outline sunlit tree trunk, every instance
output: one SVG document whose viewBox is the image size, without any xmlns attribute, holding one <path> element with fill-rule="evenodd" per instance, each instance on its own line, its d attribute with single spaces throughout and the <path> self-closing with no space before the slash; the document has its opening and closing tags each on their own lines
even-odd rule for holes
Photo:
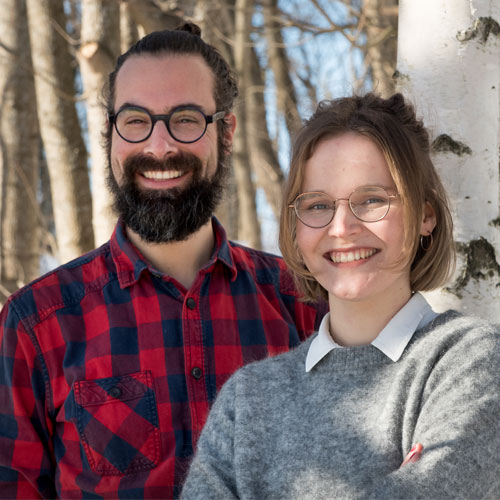
<svg viewBox="0 0 500 500">
<path fill-rule="evenodd" d="M 102 89 L 120 51 L 120 39 L 119 6 L 116 1 L 102 0 L 82 0 L 81 44 L 78 52 L 78 56 L 83 84 L 85 97 L 92 177 L 92 207 L 95 244 L 100 245 L 109 239 L 117 219 L 112 210 L 112 198 L 105 184 L 107 159 L 102 144 L 102 136 L 105 126 L 105 112 L 102 102 Z"/>
<path fill-rule="evenodd" d="M 0 7 L 0 203 L 0 303 L 4 302 L 6 295 L 39 275 L 39 231 L 40 213 L 36 196 L 39 161 L 39 140 L 34 87 L 29 39 L 27 29 L 26 8 L 24 0 L 0 0 Z"/>
<path fill-rule="evenodd" d="M 232 68 L 234 68 L 233 38 L 234 34 L 234 0 L 219 0 L 213 3 L 200 0 L 196 4 L 193 16 L 195 21 L 200 27 L 202 31 L 202 38 L 208 43 L 216 47 Z M 230 177 L 227 182 L 224 199 L 216 209 L 216 215 L 224 226 L 229 237 L 234 240 L 239 240 L 239 209 L 238 190 L 234 173 L 237 167 L 235 166 L 231 171 Z M 233 165 L 240 161 L 248 161 L 241 152 L 241 158 L 234 154 L 232 156 Z M 241 127 L 238 122 L 237 129 Z"/>
<path fill-rule="evenodd" d="M 398 72 L 398 86 L 415 101 L 427 124 L 433 131 L 434 160 L 453 203 L 456 239 L 460 256 L 454 281 L 449 288 L 428 295 L 437 309 L 453 308 L 487 317 L 496 321 L 500 320 L 500 263 L 499 148 L 500 128 L 500 3 L 487 0 L 400 0 Z"/>
<path fill-rule="evenodd" d="M 50 176 L 56 233 L 60 260 L 65 261 L 93 248 L 92 212 L 87 163 L 87 156 L 74 103 L 74 84 L 75 80 L 74 63 L 70 55 L 64 35 L 65 18 L 62 0 L 26 0 L 37 99 L 37 105 L 40 128 Z"/>
<path fill-rule="evenodd" d="M 247 121 L 249 113 L 246 97 L 251 90 L 252 73 L 252 62 L 249 44 L 251 40 L 249 36 L 254 3 L 249 0 L 236 0 L 235 7 L 235 38 L 234 53 L 235 67 L 240 77 L 240 91 L 243 97 L 237 107 L 236 112 L 238 127 L 236 131 L 234 144 L 235 166 L 235 177 L 238 190 L 239 210 L 239 239 L 254 248 L 261 248 L 260 224 L 257 217 L 254 182 L 252 176 L 249 150 Z"/>
</svg>

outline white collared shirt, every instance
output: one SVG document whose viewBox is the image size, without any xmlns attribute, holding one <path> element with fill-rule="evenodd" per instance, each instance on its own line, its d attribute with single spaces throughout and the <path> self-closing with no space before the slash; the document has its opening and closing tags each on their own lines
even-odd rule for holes
<svg viewBox="0 0 500 500">
<path fill-rule="evenodd" d="M 419 293 L 415 293 L 411 298 L 397 313 L 381 331 L 371 344 L 382 352 L 394 362 L 398 361 L 408 343 L 411 339 L 416 330 L 422 328 L 431 322 L 437 315 L 432 309 L 424 297 Z M 333 349 L 342 347 L 335 342 L 330 335 L 329 329 L 330 319 L 330 313 L 327 313 L 322 320 L 318 331 L 318 335 L 313 339 L 309 348 L 306 359 L 306 372 L 308 372 Z"/>
</svg>

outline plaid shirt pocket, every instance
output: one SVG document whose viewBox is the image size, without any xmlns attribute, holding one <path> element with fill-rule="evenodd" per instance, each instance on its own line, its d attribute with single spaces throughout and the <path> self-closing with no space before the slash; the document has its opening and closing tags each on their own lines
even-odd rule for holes
<svg viewBox="0 0 500 500">
<path fill-rule="evenodd" d="M 76 406 L 78 431 L 90 466 L 93 471 L 102 475 L 123 475 L 154 468 L 158 463 L 160 455 L 160 434 L 156 401 L 150 371 L 145 371 L 132 374 L 92 380 L 78 381 L 73 384 Z"/>
</svg>

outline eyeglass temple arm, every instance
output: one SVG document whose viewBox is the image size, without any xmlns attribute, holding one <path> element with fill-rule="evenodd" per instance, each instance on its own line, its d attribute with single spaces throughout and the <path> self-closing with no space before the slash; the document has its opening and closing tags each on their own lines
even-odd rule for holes
<svg viewBox="0 0 500 500">
<path fill-rule="evenodd" d="M 220 111 L 210 116 L 206 116 L 207 123 L 213 123 L 218 120 L 224 117 L 226 113 L 225 111 Z"/>
</svg>

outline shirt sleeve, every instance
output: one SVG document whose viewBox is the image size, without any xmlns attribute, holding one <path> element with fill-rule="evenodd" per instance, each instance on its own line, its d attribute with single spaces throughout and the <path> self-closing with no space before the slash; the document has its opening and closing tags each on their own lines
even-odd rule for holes
<svg viewBox="0 0 500 500">
<path fill-rule="evenodd" d="M 416 421 L 412 444 L 421 443 L 424 447 L 423 455 L 418 462 L 409 464 L 380 479 L 365 496 L 376 499 L 399 498 L 448 498 L 459 499 L 482 498 L 500 498 L 500 483 L 497 458 L 500 447 L 500 354 L 498 334 L 489 332 L 470 340 L 465 338 L 443 351 L 426 383 Z"/>
<path fill-rule="evenodd" d="M 234 376 L 222 388 L 211 410 L 206 424 L 197 445 L 197 450 L 181 495 L 181 500 L 223 500 L 238 499 L 236 480 L 234 466 L 234 388 Z"/>
<path fill-rule="evenodd" d="M 11 303 L 8 303 L 0 313 L 0 498 L 55 498 L 53 466 L 50 433 L 50 422 L 46 415 L 46 390 L 44 376 L 40 358 L 33 342 Z"/>
</svg>

